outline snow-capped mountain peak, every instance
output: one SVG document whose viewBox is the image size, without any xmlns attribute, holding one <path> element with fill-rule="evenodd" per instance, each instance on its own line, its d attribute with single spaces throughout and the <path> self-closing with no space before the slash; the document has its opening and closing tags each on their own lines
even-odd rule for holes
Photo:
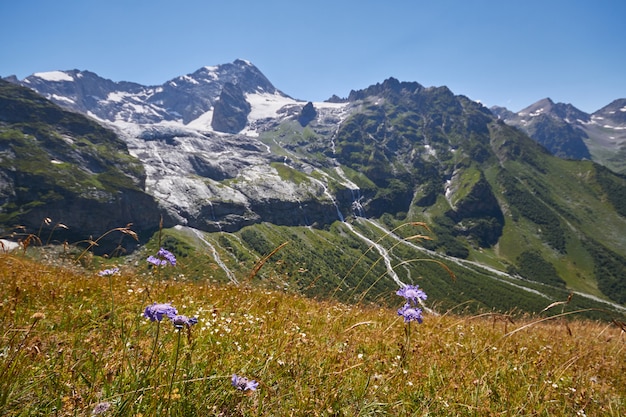
<svg viewBox="0 0 626 417">
<path fill-rule="evenodd" d="M 114 82 L 87 71 L 72 70 L 66 71 L 54 71 L 35 73 L 18 83 L 31 88 L 52 101 L 71 110 L 89 114 L 100 120 L 113 123 L 122 122 L 149 124 L 172 121 L 186 125 L 192 122 L 205 128 L 211 125 L 205 121 L 211 116 L 214 106 L 226 84 L 234 84 L 246 95 L 261 94 L 272 98 L 272 102 L 277 103 L 281 100 L 285 100 L 285 104 L 297 102 L 274 87 L 268 79 L 249 61 L 238 59 L 231 63 L 203 67 L 192 73 L 179 76 L 156 86 L 145 86 L 130 82 Z"/>
</svg>

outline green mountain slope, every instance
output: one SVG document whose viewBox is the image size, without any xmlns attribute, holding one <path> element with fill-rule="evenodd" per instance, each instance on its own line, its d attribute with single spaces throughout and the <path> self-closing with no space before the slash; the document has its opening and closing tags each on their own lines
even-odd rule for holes
<svg viewBox="0 0 626 417">
<path fill-rule="evenodd" d="M 129 154 L 125 143 L 112 132 L 80 114 L 65 111 L 28 89 L 0 80 L 0 223 L 7 233 L 18 224 L 29 230 L 37 230 L 46 218 L 57 224 L 63 224 L 55 232 L 55 240 L 77 241 L 102 234 L 110 229 L 132 223 L 137 231 L 151 234 L 155 229 L 160 214 L 153 199 L 143 192 L 145 177 L 142 164 Z"/>
<path fill-rule="evenodd" d="M 608 298 L 620 303 L 625 302 L 626 226 L 622 203 L 626 195 L 626 178 L 588 161 L 567 161 L 551 156 L 545 149 L 519 131 L 498 121 L 483 107 L 461 96 L 455 96 L 446 88 L 425 88 L 416 83 L 401 83 L 391 79 L 365 90 L 352 93 L 350 99 L 359 103 L 359 109 L 343 122 L 332 136 L 314 123 L 307 127 L 309 132 L 281 129 L 281 138 L 291 152 L 318 159 L 321 167 L 331 158 L 349 169 L 344 170 L 354 183 L 359 184 L 365 216 L 390 218 L 389 227 L 393 228 L 407 221 L 424 221 L 433 228 L 435 240 L 423 243 L 428 248 L 449 255 L 488 263 L 499 269 L 520 275 L 531 281 L 555 283 L 559 286 Z M 341 210 L 350 211 L 348 196 L 341 203 Z M 335 146 L 331 149 L 326 145 L 331 139 Z M 285 138 L 290 131 L 293 139 Z"/>
</svg>

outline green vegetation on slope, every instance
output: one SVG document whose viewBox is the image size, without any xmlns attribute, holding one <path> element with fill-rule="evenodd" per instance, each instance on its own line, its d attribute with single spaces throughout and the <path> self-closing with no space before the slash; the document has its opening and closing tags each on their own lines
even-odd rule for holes
<svg viewBox="0 0 626 417">
<path fill-rule="evenodd" d="M 388 253 L 390 265 L 399 280 L 406 284 L 418 284 L 428 292 L 431 303 L 445 310 L 462 304 L 465 310 L 475 313 L 490 311 L 509 312 L 513 305 L 520 314 L 540 312 L 547 304 L 568 298 L 570 292 L 552 265 L 537 253 L 525 253 L 516 263 L 520 267 L 509 267 L 509 272 L 519 274 L 527 280 L 495 273 L 477 265 L 421 250 L 440 239 L 435 228 L 432 233 L 420 225 L 401 222 L 387 217 L 387 223 L 355 220 L 348 224 L 336 222 L 326 230 L 303 227 L 278 226 L 267 223 L 249 226 L 236 233 L 201 233 L 212 249 L 198 241 L 196 234 L 174 229 L 164 229 L 161 237 L 162 245 L 180 257 L 179 268 L 189 278 L 199 282 L 229 282 L 229 273 L 244 277 L 263 259 L 279 247 L 285 244 L 264 263 L 256 278 L 273 288 L 321 299 L 335 299 L 351 303 L 369 303 L 388 305 L 393 303 L 393 293 L 398 287 L 378 250 L 370 242 L 376 242 Z M 606 318 L 607 304 L 581 296 L 576 296 L 569 302 L 572 309 L 589 310 L 580 314 L 592 318 Z M 139 256 L 158 250 L 158 236 L 156 235 Z M 444 262 L 455 275 L 455 280 L 438 262 Z M 370 243 L 352 232 L 351 228 L 369 240 Z M 382 226 L 394 232 L 384 232 Z"/>
</svg>

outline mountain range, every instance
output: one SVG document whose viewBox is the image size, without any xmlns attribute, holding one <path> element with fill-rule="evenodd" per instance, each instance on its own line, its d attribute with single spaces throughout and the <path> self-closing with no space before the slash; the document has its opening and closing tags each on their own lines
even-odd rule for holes
<svg viewBox="0 0 626 417">
<path fill-rule="evenodd" d="M 250 62 L 238 59 L 232 63 L 203 68 L 155 87 L 107 80 L 87 71 L 58 71 L 34 74 L 22 80 L 8 76 L 0 85 L 0 219 L 6 232 L 17 224 L 36 231 L 47 216 L 66 227 L 54 231 L 54 239 L 79 240 L 131 222 L 144 244 L 163 226 L 168 232 L 169 247 L 182 255 L 199 250 L 208 252 L 219 267 L 211 275 L 235 281 L 235 271 L 244 271 L 285 241 L 292 243 L 281 250 L 282 261 L 270 275 L 302 291 L 350 298 L 360 294 L 375 301 L 395 287 L 417 281 L 438 301 L 449 306 L 470 301 L 486 308 L 535 310 L 574 291 L 582 295 L 581 308 L 602 300 L 621 312 L 626 301 L 626 182 L 619 156 L 624 152 L 625 100 L 617 100 L 592 115 L 546 99 L 516 114 L 502 108 L 487 108 L 444 87 L 428 87 L 391 78 L 343 97 L 316 103 L 295 99 L 280 91 Z M 421 262 L 407 262 L 417 256 L 448 262 L 459 278 L 454 285 L 445 271 Z M 430 238 L 414 229 L 427 224 Z M 409 240 L 416 236 L 423 238 L 419 245 Z M 349 266 L 364 258 L 354 272 Z M 127 251 L 137 249 L 125 242 Z"/>
<path fill-rule="evenodd" d="M 572 104 L 554 103 L 550 98 L 545 98 L 529 106 L 516 114 L 503 107 L 491 107 L 492 112 L 508 124 L 519 128 L 545 147 L 553 154 L 560 157 L 579 160 L 588 159 L 604 165 L 618 173 L 626 173 L 626 99 L 618 99 L 591 114 L 586 113 L 576 108 Z"/>
</svg>

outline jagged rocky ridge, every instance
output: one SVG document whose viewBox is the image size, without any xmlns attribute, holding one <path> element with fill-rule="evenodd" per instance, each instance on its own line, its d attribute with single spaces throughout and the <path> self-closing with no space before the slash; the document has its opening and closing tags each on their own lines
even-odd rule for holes
<svg viewBox="0 0 626 417">
<path fill-rule="evenodd" d="M 20 82 L 68 109 L 88 114 L 116 131 L 126 142 L 131 153 L 143 162 L 146 173 L 146 191 L 155 197 L 166 211 L 166 225 L 185 224 L 205 230 L 235 230 L 252 223 L 267 221 L 290 225 L 310 223 L 326 224 L 336 218 L 335 200 L 326 192 L 327 180 L 296 184 L 282 178 L 272 164 L 286 162 L 288 158 L 274 152 L 257 137 L 265 124 L 274 125 L 277 120 L 298 116 L 306 103 L 296 101 L 281 93 L 250 63 L 238 60 L 231 64 L 203 68 L 192 74 L 182 76 L 156 87 L 146 87 L 131 83 L 116 83 L 99 77 L 92 73 L 77 70 L 34 75 Z M 340 107 L 328 105 L 327 114 L 341 112 Z M 316 169 L 298 160 L 302 169 L 312 172 Z M 246 100 L 246 95 L 257 102 L 254 110 Z"/>
<path fill-rule="evenodd" d="M 508 124 L 519 128 L 548 149 L 553 154 L 559 157 L 578 160 L 589 159 L 599 163 L 619 173 L 626 173 L 626 99 L 618 99 L 591 114 L 586 113 L 569 104 L 555 103 L 550 98 L 545 98 L 516 113 L 505 108 L 495 106 L 491 108 L 492 112 Z"/>
</svg>

